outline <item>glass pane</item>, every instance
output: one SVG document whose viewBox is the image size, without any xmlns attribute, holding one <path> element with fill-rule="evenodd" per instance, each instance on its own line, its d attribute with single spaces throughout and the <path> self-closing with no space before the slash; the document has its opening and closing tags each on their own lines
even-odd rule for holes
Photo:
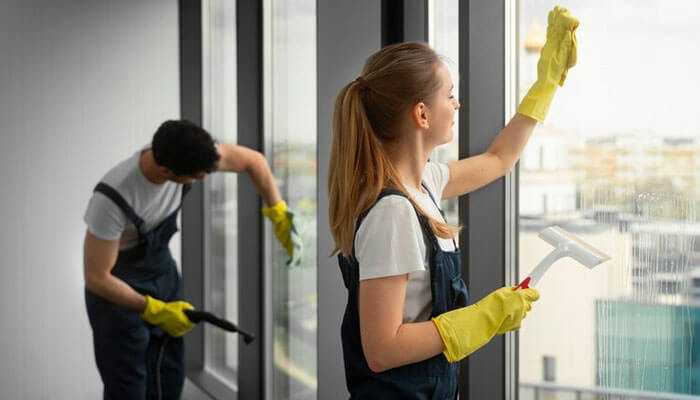
<svg viewBox="0 0 700 400">
<path fill-rule="evenodd" d="M 203 66 L 204 126 L 220 143 L 236 143 L 237 120 L 236 73 L 236 2 L 223 0 L 203 1 L 203 27 L 204 61 Z M 238 320 L 237 179 L 235 174 L 211 174 L 206 180 L 210 210 L 207 236 L 208 258 L 205 274 L 206 309 L 237 324 Z M 205 368 L 235 388 L 237 381 L 238 357 L 238 337 L 206 323 L 205 327 Z"/>
<path fill-rule="evenodd" d="M 520 161 L 519 267 L 521 280 L 554 248 L 537 235 L 546 226 L 557 225 L 611 256 L 611 260 L 590 270 L 568 257 L 555 263 L 538 286 L 541 296 L 520 330 L 519 349 L 521 393 L 525 395 L 540 385 L 567 385 L 569 389 L 556 390 L 558 398 L 573 398 L 574 388 L 594 389 L 596 394 L 581 398 L 660 398 L 659 394 L 700 395 L 700 282 L 700 226 L 696 215 L 700 129 L 694 92 L 700 87 L 700 54 L 697 50 L 700 37 L 700 3 L 693 0 L 631 2 L 572 0 L 565 5 L 580 19 L 578 65 L 570 71 L 565 86 L 558 91 L 546 121 L 537 127 Z M 550 0 L 519 2 L 519 85 L 521 97 L 536 78 L 536 65 L 546 34 L 547 13 L 557 2 Z M 631 390 L 644 392 L 629 397 Z"/>
<path fill-rule="evenodd" d="M 265 92 L 266 96 L 265 119 L 268 154 L 283 197 L 295 214 L 295 223 L 304 243 L 302 263 L 298 266 L 286 266 L 288 256 L 273 238 L 271 245 L 271 282 L 273 330 L 272 337 L 273 399 L 315 399 L 317 387 L 316 354 L 317 330 L 316 241 L 317 184 L 316 77 L 316 0 L 271 0 L 266 3 L 265 32 Z M 272 226 L 266 223 L 266 229 L 271 230 Z"/>
<path fill-rule="evenodd" d="M 459 90 L 459 41 L 458 22 L 459 0 L 430 0 L 428 13 L 429 23 L 429 43 L 438 54 L 440 54 L 450 70 L 455 88 L 454 92 L 461 101 Z M 455 116 L 455 123 L 453 128 L 454 136 L 452 142 L 436 148 L 431 156 L 431 160 L 444 163 L 458 159 L 459 153 L 459 120 L 457 112 Z M 458 197 L 447 200 L 443 200 L 441 205 L 446 216 L 447 221 L 451 224 L 458 225 Z"/>
</svg>

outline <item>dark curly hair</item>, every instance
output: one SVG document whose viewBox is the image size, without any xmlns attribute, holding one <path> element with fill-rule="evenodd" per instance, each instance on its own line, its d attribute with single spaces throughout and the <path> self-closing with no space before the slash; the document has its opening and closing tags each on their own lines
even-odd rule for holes
<svg viewBox="0 0 700 400">
<path fill-rule="evenodd" d="M 188 176 L 203 172 L 209 173 L 215 170 L 220 156 L 216 149 L 214 140 L 206 130 L 187 120 L 168 120 L 161 124 L 154 135 L 151 147 L 156 163 L 169 169 L 177 176 Z"/>
</svg>

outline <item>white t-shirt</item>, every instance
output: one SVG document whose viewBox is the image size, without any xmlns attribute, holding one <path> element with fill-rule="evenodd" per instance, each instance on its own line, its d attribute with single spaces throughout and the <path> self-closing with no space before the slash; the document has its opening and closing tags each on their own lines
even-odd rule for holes
<svg viewBox="0 0 700 400">
<path fill-rule="evenodd" d="M 355 255 L 359 264 L 359 280 L 408 274 L 408 281 L 403 316 L 403 323 L 429 320 L 432 308 L 432 296 L 430 286 L 430 272 L 426 245 L 418 217 L 412 205 L 406 198 L 396 195 L 389 195 L 378 201 L 363 220 L 355 237 Z M 428 161 L 423 174 L 423 181 L 438 202 L 442 197 L 442 192 L 449 179 L 449 171 L 446 164 Z M 434 219 L 444 221 L 438 209 L 428 194 L 409 188 L 409 193 L 415 202 Z M 455 246 L 451 239 L 438 238 L 439 247 L 445 251 L 455 251 Z"/>
<path fill-rule="evenodd" d="M 146 148 L 137 152 L 108 171 L 101 181 L 116 190 L 133 209 L 136 214 L 144 221 L 144 230 L 149 231 L 174 212 L 180 204 L 183 185 L 170 181 L 159 184 L 152 183 L 143 174 L 139 166 L 140 155 Z M 135 246 L 138 240 L 138 234 L 135 226 L 112 200 L 99 192 L 94 192 L 91 198 L 84 216 L 84 220 L 91 234 L 105 240 L 119 240 L 121 250 Z"/>
</svg>

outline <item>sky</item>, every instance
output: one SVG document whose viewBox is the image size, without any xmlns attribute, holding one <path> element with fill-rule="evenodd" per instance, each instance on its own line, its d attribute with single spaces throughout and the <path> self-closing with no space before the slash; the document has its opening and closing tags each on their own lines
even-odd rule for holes
<svg viewBox="0 0 700 400">
<path fill-rule="evenodd" d="M 700 137 L 700 119 L 698 95 L 700 88 L 700 0 L 607 0 L 573 0 L 562 3 L 581 21 L 577 34 L 579 46 L 578 64 L 570 72 L 565 86 L 558 91 L 546 123 L 572 130 L 585 137 L 621 133 L 663 136 L 687 136 Z M 520 34 L 522 39 L 535 21 L 546 27 L 547 12 L 558 2 L 538 0 L 521 0 Z M 535 68 L 536 57 L 522 57 L 521 62 L 521 83 L 530 75 L 528 68 Z"/>
</svg>

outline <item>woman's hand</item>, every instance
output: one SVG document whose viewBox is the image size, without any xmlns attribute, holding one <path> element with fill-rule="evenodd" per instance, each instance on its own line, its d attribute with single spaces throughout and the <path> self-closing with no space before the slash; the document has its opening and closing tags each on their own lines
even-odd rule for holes
<svg viewBox="0 0 700 400">
<path fill-rule="evenodd" d="M 488 343 L 496 334 L 500 334 L 520 328 L 521 322 L 532 307 L 532 303 L 539 298 L 539 293 L 533 289 L 515 290 L 511 287 L 504 287 L 491 293 L 475 304 L 450 311 L 442 314 L 432 319 L 444 343 L 444 349 L 443 353 L 449 362 L 459 361 Z"/>
<path fill-rule="evenodd" d="M 579 21 L 565 8 L 557 6 L 549 13 L 548 20 L 547 39 L 541 53 L 537 68 L 538 78 L 520 104 L 517 111 L 522 114 L 543 123 L 558 85 L 563 86 L 569 69 L 575 65 L 577 60 L 577 42 L 575 31 L 579 25 Z"/>
</svg>

